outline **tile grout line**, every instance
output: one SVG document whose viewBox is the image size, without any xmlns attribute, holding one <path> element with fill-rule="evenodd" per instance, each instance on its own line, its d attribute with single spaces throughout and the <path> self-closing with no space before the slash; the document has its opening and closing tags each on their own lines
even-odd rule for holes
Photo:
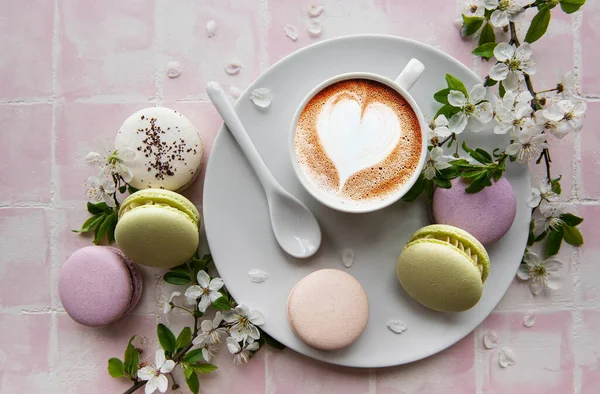
<svg viewBox="0 0 600 394">
<path fill-rule="evenodd" d="M 368 384 L 369 382 L 368 390 L 368 394 L 376 394 L 377 384 L 377 369 L 375 368 L 370 368 L 369 371 L 369 375 Z"/>
<path fill-rule="evenodd" d="M 55 207 L 58 190 L 58 182 L 56 156 L 56 131 L 57 119 L 58 73 L 58 64 L 60 51 L 59 32 L 60 17 L 58 0 L 54 0 L 53 15 L 52 60 L 52 119 L 50 149 L 51 147 L 51 195 L 49 211 L 46 217 L 49 230 L 50 282 L 50 298 L 52 307 L 49 312 L 51 317 L 51 325 L 48 358 L 50 384 L 52 385 L 53 381 L 52 377 L 54 369 L 58 360 L 58 333 L 56 307 L 58 307 L 57 292 L 54 285 L 57 281 L 58 276 L 57 269 L 57 259 L 58 253 L 57 248 L 58 238 L 57 215 Z"/>
<path fill-rule="evenodd" d="M 159 4 L 160 0 L 155 0 L 154 19 L 154 38 L 153 42 L 154 50 L 155 80 L 155 98 L 160 106 L 161 105 L 164 104 L 164 74 L 161 76 L 159 60 L 160 60 L 162 47 L 159 43 L 159 37 L 157 28 L 159 24 Z"/>
</svg>

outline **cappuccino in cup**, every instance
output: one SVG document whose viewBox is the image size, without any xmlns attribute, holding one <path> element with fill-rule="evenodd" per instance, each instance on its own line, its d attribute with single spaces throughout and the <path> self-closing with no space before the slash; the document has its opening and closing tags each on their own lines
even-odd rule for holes
<svg viewBox="0 0 600 394">
<path fill-rule="evenodd" d="M 377 80 L 364 78 L 351 78 L 332 83 L 316 93 L 304 106 L 297 119 L 293 143 L 295 167 L 308 190 L 320 200 L 335 208 L 356 212 L 373 210 L 369 206 L 383 207 L 386 200 L 398 200 L 415 181 L 415 174 L 421 171 L 425 148 L 419 117 L 407 99 L 395 89 Z"/>
</svg>

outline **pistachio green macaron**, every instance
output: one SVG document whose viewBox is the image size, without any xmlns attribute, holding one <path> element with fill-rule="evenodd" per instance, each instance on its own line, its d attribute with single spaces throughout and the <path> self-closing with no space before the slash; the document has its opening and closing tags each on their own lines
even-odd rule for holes
<svg viewBox="0 0 600 394">
<path fill-rule="evenodd" d="M 432 225 L 421 228 L 413 235 L 399 256 L 397 266 L 397 276 L 402 286 L 409 295 L 418 302 L 431 309 L 443 312 L 458 312 L 467 310 L 475 306 L 482 296 L 483 284 L 488 276 L 490 262 L 487 252 L 481 243 L 469 233 L 457 227 L 446 225 Z"/>
<path fill-rule="evenodd" d="M 169 268 L 182 264 L 194 255 L 198 247 L 200 215 L 194 204 L 178 193 L 161 189 L 144 189 L 133 194 L 124 200 L 119 211 L 119 218 L 115 232 L 115 241 L 124 254 L 138 264 L 160 268 Z"/>
</svg>

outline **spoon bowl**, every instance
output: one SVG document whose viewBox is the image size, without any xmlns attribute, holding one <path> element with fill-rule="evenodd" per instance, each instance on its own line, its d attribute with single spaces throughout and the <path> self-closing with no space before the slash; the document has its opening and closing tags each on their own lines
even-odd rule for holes
<svg viewBox="0 0 600 394">
<path fill-rule="evenodd" d="M 254 170 L 265 192 L 269 209 L 272 228 L 276 239 L 282 249 L 293 257 L 300 258 L 306 258 L 312 256 L 319 248 L 321 241 L 321 232 L 318 222 L 310 210 L 303 204 L 289 193 L 278 183 L 264 163 L 253 144 L 240 120 L 222 88 L 217 82 L 207 82 L 207 94 L 247 158 Z"/>
</svg>

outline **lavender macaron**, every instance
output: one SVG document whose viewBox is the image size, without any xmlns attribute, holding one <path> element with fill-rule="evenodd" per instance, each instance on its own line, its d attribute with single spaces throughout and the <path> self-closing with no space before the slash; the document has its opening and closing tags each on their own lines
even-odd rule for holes
<svg viewBox="0 0 600 394">
<path fill-rule="evenodd" d="M 142 280 L 137 266 L 118 249 L 113 247 L 93 246 L 88 246 L 75 251 L 65 262 L 60 273 L 59 288 L 59 296 L 66 312 L 75 321 L 85 326 L 98 327 L 107 325 L 119 319 L 135 307 L 140 300 L 143 287 Z"/>
<path fill-rule="evenodd" d="M 452 181 L 452 188 L 448 189 L 437 188 L 434 194 L 432 207 L 435 223 L 450 225 L 461 228 L 476 237 L 482 244 L 487 245 L 499 240 L 508 232 L 516 216 L 516 200 L 510 183 L 504 177 L 477 193 L 472 194 L 466 193 L 465 189 L 468 185 L 458 177 Z"/>
</svg>

